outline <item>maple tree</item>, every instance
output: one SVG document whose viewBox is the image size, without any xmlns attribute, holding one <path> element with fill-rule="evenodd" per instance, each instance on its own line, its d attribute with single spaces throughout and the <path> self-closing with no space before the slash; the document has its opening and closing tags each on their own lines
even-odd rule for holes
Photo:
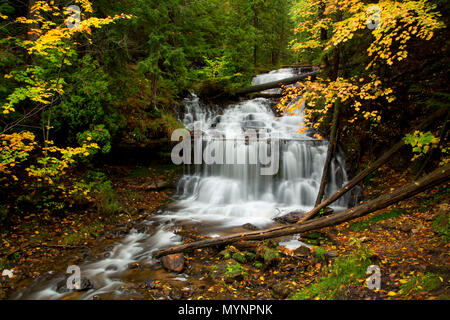
<svg viewBox="0 0 450 320">
<path fill-rule="evenodd" d="M 18 17 L 15 22 L 30 26 L 28 36 L 25 40 L 21 37 L 10 37 L 5 40 L 25 50 L 31 63 L 8 72 L 3 77 L 19 84 L 6 99 L 6 103 L 1 106 L 3 118 L 11 117 L 11 121 L 6 124 L 0 137 L 0 180 L 5 188 L 17 187 L 36 191 L 45 192 L 55 199 L 59 197 L 70 199 L 76 193 L 87 195 L 88 191 L 84 186 L 76 182 L 68 183 L 64 176 L 80 159 L 90 157 L 99 147 L 90 134 L 82 136 L 79 147 L 57 147 L 49 137 L 51 128 L 51 112 L 42 123 L 44 135 L 43 146 L 37 141 L 35 134 L 29 131 L 8 132 L 16 128 L 24 120 L 51 107 L 59 97 L 63 96 L 65 80 L 61 75 L 61 70 L 72 65 L 77 55 L 77 37 L 84 36 L 91 42 L 92 29 L 97 29 L 121 19 L 132 17 L 123 14 L 105 18 L 98 18 L 90 16 L 93 11 L 91 2 L 86 0 L 77 0 L 73 3 L 78 5 L 80 20 L 71 27 L 69 23 L 73 17 L 73 11 L 64 10 L 54 1 L 36 1 L 30 9 L 30 17 Z M 18 104 L 28 100 L 32 106 L 25 114 L 18 113 L 16 109 Z M 49 201 L 48 205 L 55 204 L 59 207 L 63 205 L 53 201 Z M 3 15 L 3 19 L 9 18 Z"/>
<path fill-rule="evenodd" d="M 400 62 L 408 57 L 408 45 L 413 41 L 429 41 L 433 36 L 435 31 L 445 27 L 440 19 L 441 15 L 436 9 L 436 5 L 426 0 L 414 1 L 382 1 L 372 4 L 356 0 L 316 0 L 314 1 L 299 1 L 296 10 L 296 16 L 299 22 L 296 31 L 299 41 L 292 43 L 293 50 L 302 54 L 321 56 L 328 77 L 321 77 L 300 83 L 293 87 L 286 88 L 284 96 L 277 107 L 283 113 L 294 114 L 304 112 L 305 120 L 299 131 L 304 133 L 307 127 L 319 128 L 338 101 L 344 104 L 352 116 L 347 123 L 352 124 L 356 121 L 369 121 L 374 127 L 382 123 L 383 113 L 379 106 L 391 103 L 396 99 L 396 94 L 382 76 L 382 68 Z M 329 66 L 331 57 L 339 56 L 344 45 L 351 46 L 353 42 L 359 46 L 362 38 L 368 39 L 360 49 L 365 53 L 365 73 L 347 77 L 338 76 L 332 69 L 338 69 L 339 65 Z M 435 143 L 437 138 L 432 138 Z"/>
</svg>

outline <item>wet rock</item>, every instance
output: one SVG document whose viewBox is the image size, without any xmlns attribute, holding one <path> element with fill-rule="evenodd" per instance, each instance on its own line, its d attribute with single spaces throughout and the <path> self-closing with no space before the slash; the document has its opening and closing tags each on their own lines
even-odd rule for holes
<svg viewBox="0 0 450 320">
<path fill-rule="evenodd" d="M 147 225 L 143 223 L 139 223 L 135 225 L 134 228 L 138 233 L 146 233 L 149 229 Z"/>
<path fill-rule="evenodd" d="M 246 225 L 245 223 L 242 227 L 247 230 L 254 231 L 258 230 L 260 229 L 252 224 L 248 223 Z"/>
<path fill-rule="evenodd" d="M 300 247 L 294 250 L 294 254 L 298 256 L 307 257 L 305 256 L 310 256 L 311 252 L 309 248 L 305 246 L 300 246 Z"/>
<path fill-rule="evenodd" d="M 255 252 L 258 258 L 264 261 L 264 263 L 265 267 L 266 267 L 277 264 L 280 260 L 280 256 L 278 250 L 269 244 L 263 243 L 263 245 L 258 246 Z"/>
<path fill-rule="evenodd" d="M 222 280 L 226 283 L 230 284 L 236 281 L 241 281 L 244 279 L 245 271 L 241 265 L 235 261 L 231 259 L 224 261 L 212 266 L 209 270 L 209 275 L 211 279 L 218 280 Z"/>
<path fill-rule="evenodd" d="M 81 292 L 83 291 L 87 291 L 95 288 L 94 283 L 89 279 L 85 277 L 82 277 L 80 287 L 81 288 L 72 290 L 67 287 L 67 279 L 65 279 L 61 281 L 57 284 L 57 289 L 55 290 L 59 293 L 65 293 L 75 291 Z"/>
<path fill-rule="evenodd" d="M 141 267 L 139 263 L 135 262 L 136 263 L 132 263 L 128 265 L 128 268 L 133 270 L 134 269 L 139 269 Z"/>
<path fill-rule="evenodd" d="M 387 223 L 381 225 L 381 228 L 385 230 L 395 230 L 397 228 L 395 224 L 391 222 L 387 222 Z"/>
<path fill-rule="evenodd" d="M 172 288 L 172 289 L 169 294 L 169 297 L 173 300 L 179 300 L 183 299 L 183 293 L 180 289 L 176 288 Z"/>
<path fill-rule="evenodd" d="M 129 229 L 131 229 L 127 226 L 123 226 L 118 228 L 117 228 L 114 233 L 113 232 L 114 237 L 119 237 L 127 235 L 129 233 Z"/>
<path fill-rule="evenodd" d="M 104 270 L 109 271 L 117 271 L 118 269 L 119 268 L 115 265 L 110 265 Z"/>
<path fill-rule="evenodd" d="M 399 228 L 402 232 L 409 233 L 413 228 L 413 226 L 409 224 L 403 224 L 399 226 Z"/>
<path fill-rule="evenodd" d="M 167 270 L 173 272 L 180 273 L 184 270 L 185 266 L 185 258 L 183 254 L 173 254 L 171 255 L 165 256 L 160 259 L 162 266 Z"/>
<path fill-rule="evenodd" d="M 280 283 L 276 283 L 278 284 L 274 284 L 271 288 L 274 294 L 277 298 L 283 299 L 287 297 L 289 295 L 290 291 L 287 287 Z"/>
<path fill-rule="evenodd" d="M 146 282 L 145 280 L 145 285 L 147 289 L 154 289 L 156 288 L 156 284 L 154 280 L 147 280 Z"/>
<path fill-rule="evenodd" d="M 337 250 L 331 250 L 327 252 L 326 253 L 326 257 L 330 259 L 338 257 L 338 253 Z"/>
<path fill-rule="evenodd" d="M 370 225 L 370 230 L 373 232 L 379 231 L 383 229 L 380 225 L 376 224 L 371 226 Z"/>
<path fill-rule="evenodd" d="M 300 210 L 298 211 L 294 211 L 279 217 L 274 218 L 274 220 L 280 223 L 289 224 L 293 224 L 298 222 L 305 214 L 305 212 Z"/>
</svg>

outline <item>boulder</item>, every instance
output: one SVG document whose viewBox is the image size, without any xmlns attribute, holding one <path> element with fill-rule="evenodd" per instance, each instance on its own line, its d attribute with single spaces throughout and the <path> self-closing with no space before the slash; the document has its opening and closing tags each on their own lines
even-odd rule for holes
<svg viewBox="0 0 450 320">
<path fill-rule="evenodd" d="M 185 265 L 185 258 L 183 254 L 171 254 L 173 255 L 168 255 L 161 258 L 160 260 L 163 267 L 167 270 L 171 272 L 181 273 L 184 269 Z"/>
<path fill-rule="evenodd" d="M 279 217 L 274 218 L 275 221 L 286 224 L 294 224 L 298 222 L 305 214 L 306 212 L 300 210 L 298 211 L 294 211 Z"/>
<path fill-rule="evenodd" d="M 294 254 L 298 256 L 306 257 L 311 255 L 311 252 L 309 248 L 305 246 L 300 246 L 300 247 L 294 250 Z"/>
<path fill-rule="evenodd" d="M 252 224 L 248 223 L 247 223 L 242 226 L 242 227 L 247 230 L 254 231 L 258 230 L 260 229 Z"/>
<path fill-rule="evenodd" d="M 289 295 L 290 291 L 287 287 L 280 283 L 275 283 L 271 288 L 275 296 L 280 299 L 284 299 L 285 298 Z"/>
<path fill-rule="evenodd" d="M 399 228 L 402 232 L 409 233 L 413 228 L 414 227 L 410 224 L 401 224 L 399 227 Z"/>
<path fill-rule="evenodd" d="M 338 253 L 337 250 L 331 250 L 327 252 L 326 253 L 326 257 L 330 259 L 338 257 Z"/>
</svg>

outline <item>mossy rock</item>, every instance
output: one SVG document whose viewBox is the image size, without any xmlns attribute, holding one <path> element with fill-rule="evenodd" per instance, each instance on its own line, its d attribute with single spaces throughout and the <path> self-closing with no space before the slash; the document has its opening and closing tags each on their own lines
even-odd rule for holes
<svg viewBox="0 0 450 320">
<path fill-rule="evenodd" d="M 240 252 L 236 252 L 232 254 L 232 258 L 236 261 L 240 263 L 245 263 L 247 262 L 247 258 L 246 258 L 245 254 L 244 254 Z"/>
<path fill-rule="evenodd" d="M 275 249 L 267 246 L 262 245 L 258 247 L 256 251 L 257 258 L 258 258 L 264 261 L 264 266 L 269 266 L 274 264 L 280 260 L 280 256 L 278 250 Z"/>
<path fill-rule="evenodd" d="M 222 250 L 219 254 L 220 255 L 225 259 L 227 259 L 225 260 L 231 259 L 231 254 L 229 250 L 225 249 L 226 250 Z"/>
<path fill-rule="evenodd" d="M 209 275 L 211 279 L 217 280 L 221 280 L 227 283 L 231 283 L 235 281 L 240 281 L 247 278 L 248 274 L 244 267 L 239 263 L 234 260 L 230 259 L 217 264 L 212 266 L 209 271 Z"/>
</svg>

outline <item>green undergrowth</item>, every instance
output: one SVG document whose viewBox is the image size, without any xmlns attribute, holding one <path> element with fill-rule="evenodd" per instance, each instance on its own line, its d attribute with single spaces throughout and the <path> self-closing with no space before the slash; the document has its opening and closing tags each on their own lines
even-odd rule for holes
<svg viewBox="0 0 450 320">
<path fill-rule="evenodd" d="M 362 279 L 366 278 L 366 272 L 368 267 L 374 263 L 371 260 L 372 253 L 365 247 L 359 246 L 358 250 L 354 253 L 348 256 L 338 257 L 330 267 L 326 268 L 327 276 L 322 277 L 318 282 L 310 285 L 291 295 L 288 299 L 297 300 L 311 300 L 315 299 L 322 300 L 331 300 L 336 299 L 341 295 L 342 289 L 351 284 L 355 283 L 359 283 Z"/>
<path fill-rule="evenodd" d="M 432 228 L 434 232 L 441 236 L 442 241 L 447 244 L 450 240 L 450 214 L 448 212 L 440 214 L 436 217 L 432 224 Z"/>
<path fill-rule="evenodd" d="M 359 221 L 351 224 L 348 229 L 355 232 L 358 231 L 362 231 L 367 229 L 373 225 L 381 221 L 399 217 L 402 215 L 408 213 L 403 210 L 395 208 L 395 209 L 374 216 L 367 220 L 363 221 Z"/>
<path fill-rule="evenodd" d="M 403 295 L 407 295 L 415 293 L 426 292 L 432 292 L 438 289 L 442 286 L 443 282 L 443 278 L 436 274 L 432 273 L 428 273 L 418 276 L 414 275 L 405 283 L 403 283 L 400 287 L 399 293 Z"/>
</svg>

